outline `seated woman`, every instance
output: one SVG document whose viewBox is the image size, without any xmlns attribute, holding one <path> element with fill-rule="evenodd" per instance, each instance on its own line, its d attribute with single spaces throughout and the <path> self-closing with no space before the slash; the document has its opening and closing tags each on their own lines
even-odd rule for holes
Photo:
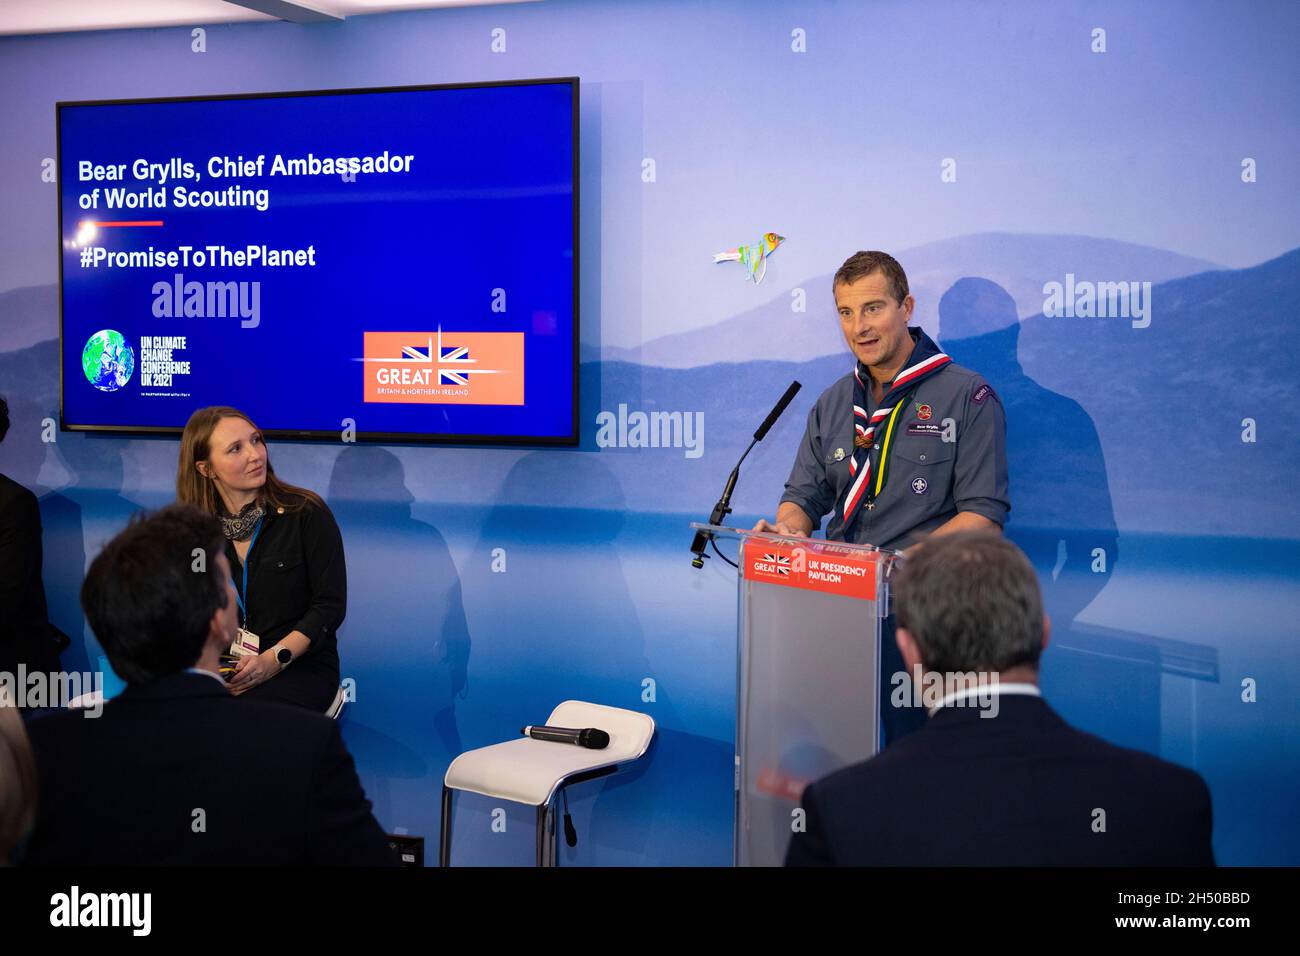
<svg viewBox="0 0 1300 956">
<path fill-rule="evenodd" d="M 206 407 L 193 413 L 182 434 L 177 479 L 177 500 L 210 511 L 220 519 L 227 539 L 227 552 L 238 596 L 240 627 L 260 637 L 260 653 L 240 657 L 229 683 L 232 693 L 288 703 L 324 713 L 338 692 L 340 673 L 336 634 L 346 612 L 346 570 L 341 534 L 330 510 L 315 492 L 282 482 L 274 473 L 261 432 L 245 414 L 232 407 Z"/>
</svg>

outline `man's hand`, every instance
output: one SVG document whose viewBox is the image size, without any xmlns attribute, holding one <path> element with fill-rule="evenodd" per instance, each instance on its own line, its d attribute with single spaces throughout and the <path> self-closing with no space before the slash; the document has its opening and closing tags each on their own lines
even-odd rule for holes
<svg viewBox="0 0 1300 956">
<path fill-rule="evenodd" d="M 767 532 L 794 537 L 808 537 L 813 529 L 813 523 L 806 513 L 797 505 L 792 502 L 785 502 L 780 505 L 774 523 L 761 518 L 751 530 L 758 532 Z"/>
<path fill-rule="evenodd" d="M 764 519 L 760 519 L 751 530 L 757 532 L 767 532 L 794 537 L 808 537 L 807 532 L 781 521 L 769 522 Z"/>
<path fill-rule="evenodd" d="M 987 518 L 972 512 L 960 512 L 951 519 L 932 531 L 927 537 L 902 550 L 903 558 L 913 557 L 918 548 L 930 537 L 935 537 L 967 531 L 993 531 L 1001 533 L 1001 526 Z"/>
<path fill-rule="evenodd" d="M 929 537 L 939 536 L 961 532 L 976 531 L 988 531 L 1001 532 L 1001 526 L 989 519 L 973 512 L 959 512 L 942 525 L 933 530 Z"/>
</svg>

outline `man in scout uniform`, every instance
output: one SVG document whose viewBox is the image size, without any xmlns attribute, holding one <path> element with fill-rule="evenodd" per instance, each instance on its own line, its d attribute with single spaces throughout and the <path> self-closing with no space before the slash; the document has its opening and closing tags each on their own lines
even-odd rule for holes
<svg viewBox="0 0 1300 956">
<path fill-rule="evenodd" d="M 844 338 L 857 361 L 854 369 L 823 392 L 812 409 L 774 522 L 760 520 L 754 530 L 806 537 L 820 527 L 823 516 L 830 514 L 826 538 L 904 550 L 932 534 L 1001 528 L 1009 511 L 1005 418 L 999 398 L 978 373 L 954 364 L 920 328 L 908 326 L 915 305 L 903 267 L 887 252 L 856 252 L 835 272 L 833 289 Z M 882 637 L 881 700 L 886 744 L 925 722 L 925 710 L 890 706 L 891 677 L 904 668 L 893 637 L 893 618 L 889 618 Z"/>
</svg>

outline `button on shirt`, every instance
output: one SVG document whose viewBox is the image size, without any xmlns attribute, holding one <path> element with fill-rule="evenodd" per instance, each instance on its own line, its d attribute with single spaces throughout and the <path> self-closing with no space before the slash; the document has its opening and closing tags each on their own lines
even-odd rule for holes
<svg viewBox="0 0 1300 956">
<path fill-rule="evenodd" d="M 847 536 L 837 513 L 826 526 L 826 538 L 903 550 L 961 512 L 974 512 L 1002 526 L 1010 509 L 1006 455 L 1006 422 L 1000 399 L 978 373 L 951 363 L 919 384 L 897 419 L 886 483 L 871 510 L 864 501 L 859 507 Z M 850 485 L 854 430 L 853 412 L 854 380 L 852 371 L 825 390 L 811 410 L 781 502 L 793 502 L 806 512 L 817 530 L 823 517 L 836 511 Z M 866 413 L 871 416 L 879 404 L 868 389 Z"/>
</svg>

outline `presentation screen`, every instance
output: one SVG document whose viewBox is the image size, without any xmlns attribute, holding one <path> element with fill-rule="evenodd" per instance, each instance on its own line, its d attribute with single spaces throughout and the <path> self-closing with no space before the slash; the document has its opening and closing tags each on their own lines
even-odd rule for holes
<svg viewBox="0 0 1300 956">
<path fill-rule="evenodd" d="M 505 83 L 58 104 L 62 427 L 162 434 L 180 430 L 196 407 L 235 405 L 271 434 L 287 437 L 527 444 L 577 444 L 577 79 Z"/>
</svg>

